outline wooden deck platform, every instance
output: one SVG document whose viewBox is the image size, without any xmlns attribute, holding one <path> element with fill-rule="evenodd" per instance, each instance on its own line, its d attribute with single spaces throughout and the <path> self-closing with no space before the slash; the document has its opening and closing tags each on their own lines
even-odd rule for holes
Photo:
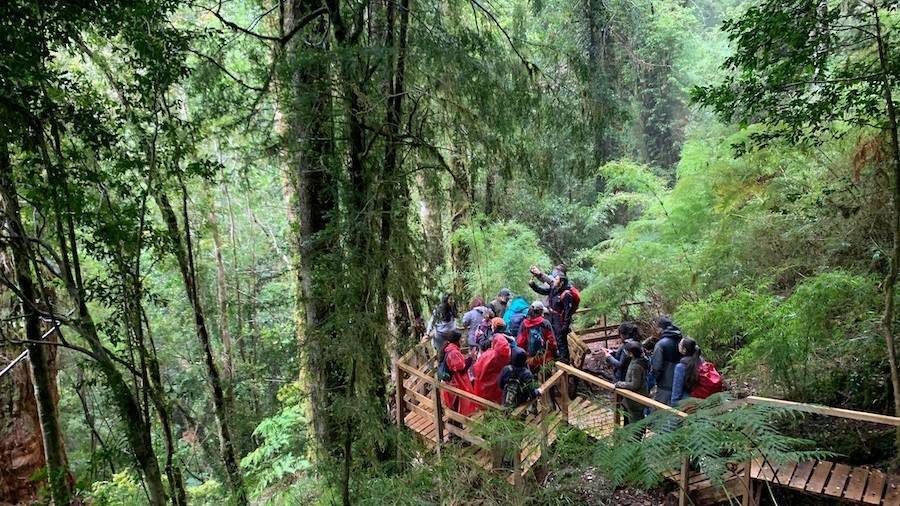
<svg viewBox="0 0 900 506">
<path fill-rule="evenodd" d="M 690 415 L 630 391 L 616 389 L 612 383 L 565 364 L 557 364 L 555 372 L 541 384 L 537 398 L 509 412 L 494 403 L 439 382 L 434 378 L 435 360 L 430 345 L 423 343 L 395 362 L 396 396 L 396 420 L 417 434 L 428 448 L 438 452 L 450 442 L 462 447 L 461 456 L 492 472 L 502 473 L 511 484 L 520 485 L 544 454 L 556 441 L 558 429 L 564 425 L 576 427 L 595 438 L 605 438 L 623 423 L 620 411 L 613 408 L 623 399 L 627 398 L 653 409 L 668 411 L 681 418 Z M 757 504 L 767 486 L 781 487 L 810 495 L 859 504 L 900 506 L 900 476 L 886 474 L 877 470 L 824 461 L 779 464 L 760 461 L 740 463 L 718 484 L 699 471 L 691 470 L 686 459 L 681 468 L 664 476 L 678 485 L 678 503 L 699 505 L 738 501 L 743 505 Z M 530 429 L 515 451 L 503 450 L 500 442 L 491 440 L 478 426 L 485 414 L 494 411 L 519 420 Z M 900 418 L 758 397 L 748 397 L 738 402 L 782 405 L 797 410 L 900 427 Z M 594 346 L 606 346 L 620 342 L 612 325 L 587 330 L 591 340 L 586 342 L 577 335 L 569 343 L 576 366 Z M 439 399 L 443 390 L 463 397 L 479 405 L 481 410 L 468 417 L 444 408 Z M 585 381 L 593 390 L 607 393 L 595 397 L 569 396 L 571 381 Z"/>
</svg>

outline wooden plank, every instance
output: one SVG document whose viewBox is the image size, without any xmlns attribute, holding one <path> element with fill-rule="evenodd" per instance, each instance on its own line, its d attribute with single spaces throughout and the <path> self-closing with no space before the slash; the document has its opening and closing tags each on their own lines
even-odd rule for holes
<svg viewBox="0 0 900 506">
<path fill-rule="evenodd" d="M 896 475 L 891 475 L 887 477 L 887 483 L 883 503 L 884 506 L 896 506 L 900 505 L 900 478 Z"/>
<path fill-rule="evenodd" d="M 875 470 L 870 470 L 867 485 L 862 500 L 865 504 L 873 504 L 877 505 L 881 503 L 885 488 L 886 477 L 881 471 Z"/>
<path fill-rule="evenodd" d="M 895 426 L 900 426 L 900 417 L 877 414 L 824 406 L 783 400 L 753 396 L 750 396 L 745 399 L 752 404 L 765 404 L 777 406 L 798 411 L 814 413 L 829 416 L 856 420 Z"/>
<path fill-rule="evenodd" d="M 824 487 L 834 463 L 823 461 L 819 461 L 816 465 L 814 470 L 806 486 L 805 490 L 812 493 L 817 494 L 822 493 Z"/>
<path fill-rule="evenodd" d="M 824 490 L 824 493 L 831 496 L 840 497 L 842 496 L 850 473 L 852 469 L 850 466 L 843 464 L 836 464 L 833 469 L 829 480 Z"/>
<path fill-rule="evenodd" d="M 817 461 L 809 460 L 798 464 L 794 472 L 793 476 L 788 485 L 791 488 L 801 490 L 805 490 L 805 486 L 811 475 Z"/>
<path fill-rule="evenodd" d="M 851 473 L 849 479 L 844 491 L 843 498 L 856 502 L 861 501 L 868 478 L 869 472 L 866 468 L 856 467 L 851 470 Z"/>
<path fill-rule="evenodd" d="M 776 483 L 783 485 L 787 485 L 790 481 L 791 478 L 794 472 L 797 467 L 797 464 L 788 462 L 781 465 L 774 479 Z"/>
<path fill-rule="evenodd" d="M 751 479 L 758 479 L 760 474 L 762 470 L 762 462 L 758 459 L 754 459 L 751 464 Z"/>
<path fill-rule="evenodd" d="M 761 465 L 761 471 L 759 477 L 760 480 L 768 482 L 773 482 L 779 470 L 779 465 L 771 460 L 765 460 Z"/>
</svg>

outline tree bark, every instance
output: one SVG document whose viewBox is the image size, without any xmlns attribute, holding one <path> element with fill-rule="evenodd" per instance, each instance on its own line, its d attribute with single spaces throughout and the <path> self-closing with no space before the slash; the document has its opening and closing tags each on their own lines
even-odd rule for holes
<svg viewBox="0 0 900 506">
<path fill-rule="evenodd" d="M 882 27 L 877 3 L 873 1 L 872 5 L 875 22 L 877 46 L 882 77 L 882 84 L 888 119 L 888 127 L 893 158 L 892 183 L 892 232 L 893 242 L 889 270 L 883 282 L 884 306 L 882 321 L 882 330 L 887 347 L 896 416 L 900 416 L 900 372 L 898 368 L 894 329 L 895 287 L 900 267 L 900 140 L 898 140 L 898 123 L 896 110 L 892 95 L 892 84 L 889 71 L 889 61 L 886 44 L 882 32 Z M 898 426 L 895 437 L 895 446 L 900 451 L 900 428 Z"/>
<path fill-rule="evenodd" d="M 176 215 L 166 195 L 162 189 L 157 188 L 154 192 L 154 197 L 161 212 L 167 229 L 169 241 L 172 245 L 179 267 L 185 291 L 192 308 L 196 333 L 201 345 L 216 418 L 219 426 L 219 437 L 222 456 L 231 491 L 237 504 L 247 504 L 248 500 L 246 493 L 229 422 L 230 405 L 228 405 L 220 374 L 216 363 L 206 322 L 206 317 L 199 295 L 193 261 L 193 253 L 190 236 L 190 227 L 187 214 L 186 189 L 182 188 L 182 197 L 183 231 L 179 226 Z"/>
<path fill-rule="evenodd" d="M 229 319 L 230 312 L 227 289 L 227 276 L 223 258 L 221 236 L 220 236 L 215 206 L 215 198 L 210 196 L 210 209 L 208 215 L 208 219 L 214 247 L 214 253 L 216 268 L 216 291 L 219 314 L 219 328 L 223 349 L 223 367 L 226 384 L 225 391 L 230 391 L 233 381 L 234 374 L 233 363 L 233 347 Z"/>
<path fill-rule="evenodd" d="M 58 394 L 56 390 L 55 365 L 55 350 L 47 345 L 27 344 L 31 375 L 40 423 L 47 471 L 48 487 L 52 501 L 58 505 L 67 505 L 71 499 L 73 481 L 68 468 L 68 462 L 57 409 Z M 4 227 L 9 232 L 15 277 L 22 299 L 20 303 L 24 318 L 26 339 L 34 343 L 42 340 L 40 317 L 35 307 L 40 304 L 30 268 L 29 246 L 21 223 L 17 192 L 6 142 L 0 140 L 0 197 L 3 201 Z"/>
</svg>

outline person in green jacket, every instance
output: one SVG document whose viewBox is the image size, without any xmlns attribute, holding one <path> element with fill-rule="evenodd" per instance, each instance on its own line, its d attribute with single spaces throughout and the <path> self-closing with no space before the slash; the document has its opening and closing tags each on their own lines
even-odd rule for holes
<svg viewBox="0 0 900 506">
<path fill-rule="evenodd" d="M 616 388 L 632 391 L 641 395 L 648 396 L 649 390 L 647 383 L 647 373 L 649 369 L 649 363 L 643 352 L 641 344 L 635 341 L 628 341 L 625 345 L 625 352 L 630 355 L 631 359 L 626 373 L 624 381 L 620 381 L 615 384 Z M 623 406 L 626 412 L 626 424 L 638 421 L 644 419 L 644 405 L 627 398 L 623 400 Z"/>
</svg>

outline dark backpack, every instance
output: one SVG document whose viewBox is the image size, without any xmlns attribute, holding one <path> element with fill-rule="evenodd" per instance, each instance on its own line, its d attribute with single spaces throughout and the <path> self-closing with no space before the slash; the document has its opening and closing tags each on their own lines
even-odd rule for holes
<svg viewBox="0 0 900 506">
<path fill-rule="evenodd" d="M 528 328 L 528 341 L 527 345 L 528 347 L 527 351 L 529 357 L 533 357 L 538 356 L 544 352 L 545 344 L 543 336 L 543 330 L 542 325 L 536 325 Z"/>
<path fill-rule="evenodd" d="M 444 382 L 448 381 L 452 378 L 452 374 L 446 364 L 445 360 L 440 360 L 437 370 L 437 376 L 438 380 Z"/>
<path fill-rule="evenodd" d="M 518 406 L 520 397 L 520 392 L 522 391 L 523 387 L 522 383 L 519 378 L 514 375 L 510 375 L 503 390 L 502 397 L 502 406 L 509 408 L 514 408 Z"/>
<path fill-rule="evenodd" d="M 509 322 L 507 330 L 508 335 L 517 336 L 521 327 L 522 323 L 527 315 L 520 313 L 516 313 L 511 316 Z"/>
</svg>

